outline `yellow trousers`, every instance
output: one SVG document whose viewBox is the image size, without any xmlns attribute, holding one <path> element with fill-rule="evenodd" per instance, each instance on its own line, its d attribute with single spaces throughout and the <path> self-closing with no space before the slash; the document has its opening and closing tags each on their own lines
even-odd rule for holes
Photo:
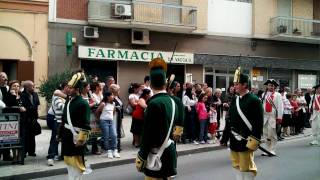
<svg viewBox="0 0 320 180">
<path fill-rule="evenodd" d="M 156 178 L 147 176 L 146 175 L 144 180 L 165 180 L 162 178 Z M 166 180 L 173 180 L 171 179 L 173 178 L 170 177 L 166 178 Z"/>
<path fill-rule="evenodd" d="M 232 151 L 230 157 L 232 162 L 232 166 L 242 172 L 253 172 L 253 173 L 256 177 L 257 172 L 257 168 L 254 162 L 254 155 L 253 151 L 238 152 Z"/>
</svg>

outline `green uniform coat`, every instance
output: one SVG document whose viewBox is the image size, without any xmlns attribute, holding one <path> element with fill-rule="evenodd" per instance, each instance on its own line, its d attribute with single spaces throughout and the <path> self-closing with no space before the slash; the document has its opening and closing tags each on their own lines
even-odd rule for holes
<svg viewBox="0 0 320 180">
<path fill-rule="evenodd" d="M 71 100 L 69 108 L 71 121 L 73 126 L 76 127 L 83 129 L 90 130 L 90 111 L 89 104 L 80 96 L 76 96 Z M 84 155 L 84 146 L 76 147 L 73 141 L 73 135 L 71 131 L 63 126 L 64 124 L 68 124 L 67 117 L 67 105 L 70 101 L 68 100 L 65 105 L 62 118 L 62 126 L 61 131 L 63 131 L 58 134 L 61 134 L 62 142 L 62 155 L 65 156 L 71 156 Z"/>
<path fill-rule="evenodd" d="M 248 93 L 240 98 L 239 101 L 240 108 L 252 126 L 252 133 L 247 126 L 241 118 L 237 110 L 236 103 L 236 96 L 232 101 L 229 110 L 230 119 L 226 123 L 226 127 L 223 133 L 223 136 L 221 140 L 222 143 L 227 143 L 230 139 L 230 149 L 237 152 L 243 152 L 249 150 L 246 146 L 247 140 L 242 140 L 240 141 L 236 140 L 233 134 L 231 134 L 231 130 L 241 135 L 246 138 L 250 135 L 252 135 L 258 139 L 262 139 L 261 138 L 263 127 L 263 109 L 261 101 L 254 94 Z"/>
<path fill-rule="evenodd" d="M 146 160 L 151 148 L 160 148 L 165 139 L 169 129 L 171 120 L 172 112 L 172 105 L 170 97 L 167 93 L 160 93 L 151 97 L 147 108 L 145 112 L 144 127 L 142 135 L 141 146 L 139 154 L 142 159 Z M 162 164 L 162 168 L 158 171 L 147 170 L 145 167 L 144 172 L 146 176 L 160 178 L 169 177 L 177 174 L 176 170 L 177 164 L 177 155 L 175 145 L 172 143 L 169 147 L 165 149 L 163 154 L 161 158 Z M 175 124 L 179 122 L 179 110 L 176 104 L 175 106 L 175 117 L 174 119 L 175 123 L 173 124 L 172 131 Z"/>
</svg>

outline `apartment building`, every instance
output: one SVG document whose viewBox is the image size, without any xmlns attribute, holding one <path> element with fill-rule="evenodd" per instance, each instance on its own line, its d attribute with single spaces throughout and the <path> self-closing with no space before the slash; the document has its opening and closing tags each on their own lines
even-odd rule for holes
<svg viewBox="0 0 320 180">
<path fill-rule="evenodd" d="M 279 81 L 281 86 L 287 86 L 292 89 L 311 87 L 319 81 L 320 52 L 319 45 L 320 41 L 319 30 L 319 16 L 320 0 L 212 0 L 208 0 L 208 37 L 216 39 L 210 42 L 212 49 L 208 49 L 206 53 L 199 53 L 195 55 L 195 63 L 203 64 L 204 68 L 204 81 L 213 86 L 227 89 L 232 81 L 233 73 L 236 66 L 241 65 L 245 71 L 251 74 L 252 78 L 252 84 L 257 88 L 262 89 L 264 81 L 269 78 L 273 78 Z"/>
<path fill-rule="evenodd" d="M 263 88 L 263 82 L 268 78 L 274 78 L 280 81 L 282 86 L 288 86 L 293 89 L 299 87 L 304 88 L 313 84 L 319 79 L 320 58 L 318 28 L 318 18 L 319 0 L 176 0 L 154 0 L 138 1 L 124 0 L 120 1 L 112 0 L 49 0 L 49 65 L 57 68 L 48 69 L 50 74 L 72 69 L 83 68 L 89 74 L 97 75 L 102 79 L 108 75 L 113 75 L 122 88 L 122 95 L 126 97 L 126 90 L 130 82 L 142 82 L 144 76 L 148 74 L 147 62 L 158 56 L 164 57 L 169 63 L 174 47 L 177 42 L 176 52 L 169 64 L 169 73 L 175 73 L 178 81 L 183 82 L 191 81 L 198 83 L 206 82 L 213 87 L 219 87 L 226 91 L 232 81 L 233 73 L 236 66 L 241 65 L 243 69 L 252 75 L 253 84 L 258 88 Z"/>
<path fill-rule="evenodd" d="M 36 86 L 40 85 L 40 80 L 47 77 L 48 67 L 48 0 L 31 0 L 27 1 L 19 0 L 0 0 L 0 41 L 1 39 L 0 48 L 0 71 L 7 72 L 9 80 L 30 80 L 35 81 Z"/>
<path fill-rule="evenodd" d="M 137 82 L 142 83 L 145 76 L 149 74 L 148 63 L 152 58 L 158 57 L 162 57 L 169 63 L 168 72 L 176 74 L 176 79 L 182 83 L 185 82 L 185 74 L 193 74 L 198 76 L 199 82 L 203 79 L 203 70 L 202 66 L 194 64 L 194 53 L 187 48 L 178 41 L 185 36 L 191 36 L 198 38 L 202 36 L 206 33 L 207 23 L 207 0 L 154 0 L 142 1 L 76 0 L 53 0 L 48 2 L 50 7 L 49 20 L 49 45 L 50 49 L 49 62 L 50 66 L 58 67 L 54 69 L 49 69 L 49 74 L 53 74 L 59 72 L 71 69 L 83 68 L 87 74 L 96 75 L 103 81 L 106 76 L 113 75 L 121 87 L 122 95 L 126 97 L 128 87 L 131 82 Z M 177 42 L 177 47 L 174 56 L 171 55 Z"/>
</svg>

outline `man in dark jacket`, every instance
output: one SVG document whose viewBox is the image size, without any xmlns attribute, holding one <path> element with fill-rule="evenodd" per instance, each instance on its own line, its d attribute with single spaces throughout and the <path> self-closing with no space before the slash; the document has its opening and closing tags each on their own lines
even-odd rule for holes
<svg viewBox="0 0 320 180">
<path fill-rule="evenodd" d="M 263 108 L 260 100 L 254 95 L 249 93 L 250 83 L 249 75 L 241 74 L 239 68 L 236 72 L 234 80 L 235 90 L 238 96 L 232 100 L 229 111 L 230 118 L 224 131 L 223 136 L 220 142 L 222 145 L 226 145 L 229 140 L 230 140 L 231 157 L 232 165 L 237 171 L 237 179 L 246 180 L 253 180 L 257 173 L 257 168 L 254 162 L 254 151 L 257 150 L 261 137 L 263 126 Z"/>
<path fill-rule="evenodd" d="M 22 104 L 26 109 L 26 114 L 25 118 L 26 122 L 24 123 L 25 125 L 25 153 L 28 153 L 29 156 L 36 156 L 35 150 L 36 146 L 35 137 L 35 129 L 38 117 L 38 107 L 40 104 L 39 100 L 38 95 L 34 90 L 34 83 L 29 80 L 24 82 L 24 90 L 21 94 L 21 98 Z"/>
<path fill-rule="evenodd" d="M 183 132 L 182 124 L 178 108 L 176 104 L 166 91 L 166 75 L 167 65 L 162 58 L 156 58 L 151 61 L 149 65 L 150 71 L 151 86 L 154 92 L 154 94 L 149 101 L 148 106 L 145 112 L 144 127 L 144 131 L 142 135 L 141 147 L 136 158 L 136 166 L 139 171 L 145 173 L 145 180 L 158 180 L 169 179 L 177 174 L 176 167 L 177 169 L 177 154 L 175 145 L 171 139 L 178 140 Z M 163 153 L 160 155 L 162 164 L 161 169 L 155 169 L 147 165 L 147 161 L 149 154 L 160 152 L 160 150 L 163 143 Z M 173 120 L 173 125 L 170 131 L 170 129 L 172 118 Z M 169 133 L 169 139 L 166 138 Z"/>
</svg>

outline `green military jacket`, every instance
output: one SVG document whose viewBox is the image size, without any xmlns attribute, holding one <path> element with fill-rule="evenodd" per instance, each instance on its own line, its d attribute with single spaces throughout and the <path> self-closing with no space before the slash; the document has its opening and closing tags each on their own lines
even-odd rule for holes
<svg viewBox="0 0 320 180">
<path fill-rule="evenodd" d="M 234 151 L 239 152 L 247 151 L 248 149 L 246 146 L 247 140 L 242 140 L 240 141 L 235 138 L 235 136 L 230 132 L 233 131 L 237 133 L 246 138 L 250 135 L 254 136 L 258 139 L 262 139 L 261 138 L 263 127 L 263 109 L 262 104 L 258 97 L 250 93 L 248 93 L 239 99 L 239 105 L 243 113 L 246 117 L 252 126 L 252 130 L 251 132 L 247 126 L 241 118 L 237 110 L 236 103 L 236 97 L 232 99 L 231 104 L 229 110 L 229 115 L 230 117 L 226 123 L 226 126 L 220 143 L 225 143 L 230 140 L 230 149 Z"/>
<path fill-rule="evenodd" d="M 87 130 L 90 130 L 90 110 L 88 102 L 87 102 L 80 96 L 76 96 L 71 100 L 69 108 L 70 113 L 70 117 L 73 127 L 76 127 Z M 71 156 L 84 155 L 84 146 L 78 147 L 76 147 L 73 141 L 73 135 L 71 131 L 63 126 L 64 124 L 68 124 L 67 115 L 67 104 L 68 104 L 70 100 L 68 100 L 65 104 L 63 112 L 62 121 L 62 127 L 60 130 L 63 132 L 60 132 L 62 140 L 62 152 L 63 156 Z"/>
<path fill-rule="evenodd" d="M 141 146 L 139 153 L 139 155 L 142 159 L 146 160 L 149 153 L 152 148 L 160 148 L 165 139 L 169 129 L 172 116 L 172 104 L 170 99 L 171 97 L 166 93 L 158 93 L 151 97 L 145 112 L 144 126 L 142 135 Z M 177 159 L 176 149 L 174 144 L 172 143 L 169 147 L 165 149 L 162 155 L 161 159 L 162 163 L 162 167 L 160 171 L 153 171 L 145 168 L 144 171 L 145 175 L 147 176 L 159 178 L 169 177 L 175 175 L 176 175 Z M 179 123 L 179 111 L 177 106 L 175 103 L 175 114 L 174 121 Z M 171 136 L 174 127 L 174 123 L 170 134 Z"/>
</svg>

